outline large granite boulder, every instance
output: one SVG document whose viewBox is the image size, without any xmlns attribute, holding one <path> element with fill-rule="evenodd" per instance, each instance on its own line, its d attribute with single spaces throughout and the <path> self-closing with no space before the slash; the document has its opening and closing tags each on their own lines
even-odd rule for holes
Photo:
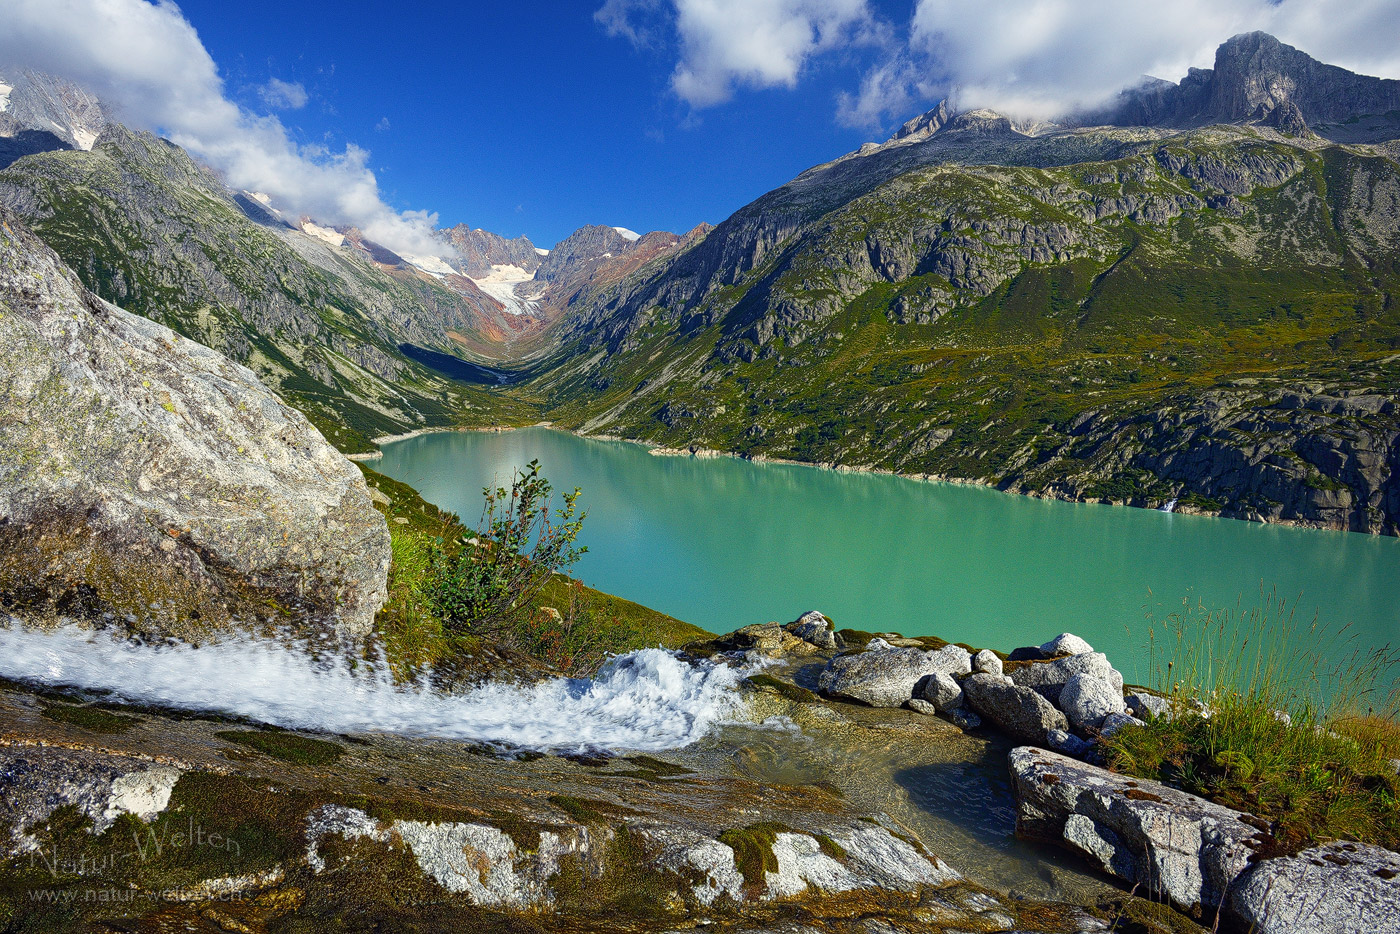
<svg viewBox="0 0 1400 934">
<path fill-rule="evenodd" d="M 1124 682 L 1122 676 L 1110 663 L 1106 655 L 1097 651 L 1054 658 L 1048 661 L 1030 661 L 1017 667 L 1009 673 L 1014 683 L 1020 686 L 1034 689 L 1053 703 L 1057 703 L 1065 684 L 1076 674 L 1084 673 L 1101 679 L 1112 685 L 1121 696 Z"/>
<path fill-rule="evenodd" d="M 894 648 L 881 641 L 871 643 L 875 647 L 859 653 L 839 656 L 831 660 L 819 676 L 819 685 L 827 695 L 855 700 L 877 707 L 901 707 L 913 697 L 916 685 L 926 676 L 934 674 L 961 675 L 971 671 L 971 655 L 954 644 L 932 652 L 914 648 Z"/>
<path fill-rule="evenodd" d="M 962 683 L 963 694 L 969 707 L 1002 730 L 1021 740 L 1044 744 L 1049 731 L 1069 729 L 1065 715 L 1034 690 L 1007 683 L 1002 677 L 979 673 L 966 678 Z"/>
<path fill-rule="evenodd" d="M 390 541 L 384 519 L 373 506 L 361 473 L 299 413 L 280 402 L 248 369 L 149 320 L 125 312 L 87 292 L 53 252 L 7 214 L 0 214 L 0 595 L 13 608 L 116 620 L 143 634 L 199 639 L 232 623 L 273 625 L 315 635 L 363 636 L 385 598 Z"/>
<path fill-rule="evenodd" d="M 1044 749 L 1020 747 L 1010 753 L 1010 766 L 1018 807 L 1017 832 L 1021 837 L 1056 843 L 1078 853 L 1104 871 L 1140 888 L 1146 897 L 1167 900 L 1181 910 L 1200 916 L 1222 909 L 1242 927 L 1263 934 L 1339 934 L 1363 930 L 1369 934 L 1400 934 L 1400 855 L 1374 847 L 1349 843 L 1327 844 L 1290 857 L 1264 858 L 1263 821 L 1157 782 L 1120 775 Z"/>
<path fill-rule="evenodd" d="M 1307 849 L 1295 855 L 1262 861 L 1230 891 L 1229 907 L 1243 925 L 1256 934 L 1400 934 L 1400 855 L 1372 845 L 1335 842 Z"/>
<path fill-rule="evenodd" d="M 1143 888 L 1146 896 L 1165 898 L 1180 909 L 1196 913 L 1221 903 L 1231 882 L 1248 867 L 1250 857 L 1261 843 L 1260 830 L 1247 821 L 1248 816 L 1153 781 L 1131 779 L 1044 749 L 1021 747 L 1010 752 L 1010 767 L 1018 805 L 1017 832 L 1020 837 L 1057 843 L 1083 855 L 1102 870 Z"/>
<path fill-rule="evenodd" d="M 1126 709 L 1122 691 L 1103 679 L 1087 673 L 1081 672 L 1072 676 L 1065 684 L 1060 694 L 1058 705 L 1076 729 L 1085 733 L 1097 729 L 1110 714 L 1124 714 Z"/>
</svg>

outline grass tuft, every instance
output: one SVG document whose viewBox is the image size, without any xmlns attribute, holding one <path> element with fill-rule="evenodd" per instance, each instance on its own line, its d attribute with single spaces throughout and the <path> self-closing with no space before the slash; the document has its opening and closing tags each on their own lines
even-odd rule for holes
<svg viewBox="0 0 1400 934">
<path fill-rule="evenodd" d="M 1400 756 L 1400 723 L 1394 696 L 1383 696 L 1398 658 L 1389 648 L 1355 654 L 1343 664 L 1327 665 L 1315 647 L 1337 642 L 1314 626 L 1302 630 L 1285 601 L 1266 593 L 1257 609 L 1211 612 L 1188 606 L 1167 620 L 1166 655 L 1153 637 L 1153 686 L 1171 700 L 1171 714 L 1149 719 L 1145 726 L 1125 728 L 1106 741 L 1111 766 L 1121 772 L 1155 779 L 1268 821 L 1278 852 L 1293 852 L 1328 839 L 1356 840 L 1394 849 L 1400 845 L 1400 780 L 1391 761 Z"/>
</svg>

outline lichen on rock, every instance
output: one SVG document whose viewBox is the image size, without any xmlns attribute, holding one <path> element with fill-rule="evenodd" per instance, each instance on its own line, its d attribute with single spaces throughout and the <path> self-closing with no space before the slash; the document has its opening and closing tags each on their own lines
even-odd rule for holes
<svg viewBox="0 0 1400 934">
<path fill-rule="evenodd" d="M 331 447 L 308 421 L 262 386 L 252 372 L 152 321 L 129 314 L 87 292 L 60 259 L 8 214 L 0 214 L 0 550 L 0 597 L 11 607 L 114 621 L 142 634 L 197 639 L 232 624 L 288 626 L 314 635 L 364 636 L 385 598 L 390 536 L 357 468 Z"/>
</svg>

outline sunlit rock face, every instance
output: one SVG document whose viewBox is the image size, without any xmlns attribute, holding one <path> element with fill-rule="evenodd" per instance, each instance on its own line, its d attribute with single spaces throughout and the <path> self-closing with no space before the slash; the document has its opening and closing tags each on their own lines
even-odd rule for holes
<svg viewBox="0 0 1400 934">
<path fill-rule="evenodd" d="M 261 385 L 250 370 L 147 319 L 129 314 L 87 292 L 60 259 L 9 215 L 0 215 L 0 591 L 7 606 L 117 622 L 144 633 L 194 639 L 234 623 L 273 625 L 302 632 L 356 638 L 366 634 L 385 597 L 390 537 L 358 470 L 328 444 L 309 422 Z"/>
</svg>

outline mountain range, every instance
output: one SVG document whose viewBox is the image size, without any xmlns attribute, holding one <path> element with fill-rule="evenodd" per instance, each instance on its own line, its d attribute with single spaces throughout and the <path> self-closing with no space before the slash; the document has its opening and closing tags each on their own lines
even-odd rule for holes
<svg viewBox="0 0 1400 934">
<path fill-rule="evenodd" d="M 232 191 L 176 146 L 112 122 L 95 98 L 50 77 L 0 71 L 9 102 L 0 129 L 0 202 L 24 218 L 99 295 L 244 361 L 345 451 L 369 450 L 371 438 L 424 427 L 536 421 L 666 445 L 988 483 L 1012 491 L 1391 534 L 1400 529 L 1400 308 L 1400 82 L 1354 75 L 1256 32 L 1224 43 L 1211 70 L 1193 70 L 1179 84 L 1148 79 L 1099 110 L 1036 124 L 945 102 L 908 121 L 892 137 L 813 168 L 710 227 L 677 234 L 588 225 L 548 250 L 462 225 L 440 233 L 441 256 L 404 258 L 353 230 L 286 215 L 259 193 Z"/>
</svg>

